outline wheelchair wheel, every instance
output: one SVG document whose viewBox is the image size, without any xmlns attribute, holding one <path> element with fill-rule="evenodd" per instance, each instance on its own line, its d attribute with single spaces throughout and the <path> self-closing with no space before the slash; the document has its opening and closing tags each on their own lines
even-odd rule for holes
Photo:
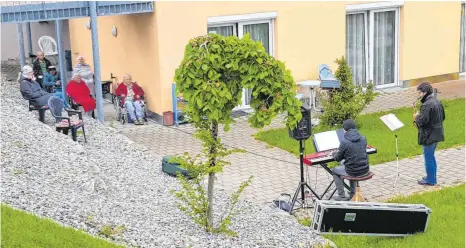
<svg viewBox="0 0 466 248">
<path fill-rule="evenodd" d="M 120 108 L 116 108 L 115 111 L 115 119 L 118 121 L 120 121 L 121 115 L 121 109 Z"/>
<path fill-rule="evenodd" d="M 122 111 L 122 114 L 120 116 L 121 120 L 120 120 L 122 124 L 125 124 L 127 121 L 128 123 L 127 116 L 126 112 Z"/>
</svg>

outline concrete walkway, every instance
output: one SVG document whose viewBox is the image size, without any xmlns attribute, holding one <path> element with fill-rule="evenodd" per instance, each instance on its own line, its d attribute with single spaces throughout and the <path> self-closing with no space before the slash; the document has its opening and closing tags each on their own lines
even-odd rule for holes
<svg viewBox="0 0 466 248">
<path fill-rule="evenodd" d="M 256 140 L 251 136 L 260 131 L 249 127 L 246 118 L 241 117 L 228 133 L 221 131 L 219 135 L 226 146 L 246 149 L 247 153 L 230 156 L 231 165 L 225 168 L 223 173 L 219 174 L 217 180 L 217 186 L 232 192 L 237 189 L 241 182 L 253 174 L 254 180 L 251 186 L 244 191 L 244 197 L 260 204 L 272 201 L 282 193 L 293 193 L 299 182 L 299 160 L 296 156 L 277 148 L 271 148 L 266 144 Z M 201 151 L 200 142 L 194 139 L 191 134 L 196 130 L 190 125 L 184 125 L 177 127 L 164 127 L 154 123 L 150 123 L 144 126 L 124 125 L 117 123 L 112 125 L 123 134 L 135 141 L 147 146 L 156 153 L 161 155 L 174 154 L 179 154 L 184 152 L 197 153 Z M 374 201 L 381 201 L 399 194 L 406 195 L 421 191 L 434 189 L 431 187 L 424 187 L 417 184 L 415 180 L 400 178 L 397 185 L 393 188 L 394 178 L 384 178 L 395 174 L 396 170 L 395 161 L 373 166 L 371 170 L 377 175 L 372 179 L 361 183 L 362 190 L 365 197 Z M 465 147 L 437 151 L 438 171 L 438 181 L 440 187 L 458 184 L 464 181 L 465 157 Z M 364 112 L 371 112 L 406 106 L 410 106 L 416 97 L 415 89 L 410 88 L 399 92 L 381 94 Z M 308 183 L 319 192 L 322 192 L 333 178 L 320 167 L 306 167 L 306 175 Z M 403 174 L 416 178 L 424 177 L 424 163 L 421 155 L 414 158 L 400 160 L 399 164 Z M 451 81 L 434 85 L 439 89 L 439 97 L 443 99 L 464 97 L 464 81 Z M 266 129 L 283 127 L 281 119 L 277 119 Z"/>
</svg>

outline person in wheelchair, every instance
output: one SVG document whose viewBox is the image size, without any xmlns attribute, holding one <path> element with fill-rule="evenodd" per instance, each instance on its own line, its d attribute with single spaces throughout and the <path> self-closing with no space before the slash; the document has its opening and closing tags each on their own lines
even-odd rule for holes
<svg viewBox="0 0 466 248">
<path fill-rule="evenodd" d="M 91 93 L 90 90 L 86 84 L 82 79 L 81 75 L 79 73 L 75 73 L 73 76 L 72 80 L 67 84 L 66 88 L 66 92 L 69 97 L 77 104 L 81 105 L 86 113 L 90 116 L 92 116 L 93 111 L 96 107 L 96 105 L 95 100 L 91 97 Z"/>
<path fill-rule="evenodd" d="M 127 111 L 129 115 L 130 120 L 134 122 L 135 125 L 144 125 L 143 117 L 144 119 L 143 100 L 144 91 L 136 82 L 132 82 L 132 78 L 130 74 L 125 74 L 123 77 L 123 82 L 119 84 L 115 91 L 115 95 L 121 97 L 121 104 Z"/>
</svg>

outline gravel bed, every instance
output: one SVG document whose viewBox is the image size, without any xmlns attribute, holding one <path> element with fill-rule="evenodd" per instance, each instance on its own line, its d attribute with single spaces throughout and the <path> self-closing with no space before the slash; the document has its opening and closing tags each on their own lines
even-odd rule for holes
<svg viewBox="0 0 466 248">
<path fill-rule="evenodd" d="M 39 123 L 36 111 L 28 112 L 26 101 L 22 99 L 17 82 L 6 82 L 2 76 L 1 91 L 1 193 L 2 201 L 16 208 L 28 211 L 40 216 L 52 218 L 61 224 L 83 230 L 93 235 L 102 236 L 100 232 L 107 226 L 120 228 L 109 239 L 128 246 L 149 247 L 312 247 L 329 241 L 298 224 L 295 218 L 270 206 L 261 207 L 244 200 L 239 203 L 240 213 L 233 218 L 231 228 L 238 233 L 238 237 L 227 237 L 223 235 L 211 235 L 206 233 L 186 215 L 177 208 L 170 190 L 179 188 L 176 179 L 161 173 L 161 155 L 153 153 L 145 147 L 133 142 L 110 127 L 101 124 L 92 119 L 85 119 L 88 143 L 84 144 L 81 136 L 77 142 L 73 142 L 70 137 L 54 131 L 52 117 L 47 112 L 45 124 Z M 215 190 L 215 218 L 220 218 L 221 210 L 226 207 L 228 194 L 222 190 Z"/>
</svg>

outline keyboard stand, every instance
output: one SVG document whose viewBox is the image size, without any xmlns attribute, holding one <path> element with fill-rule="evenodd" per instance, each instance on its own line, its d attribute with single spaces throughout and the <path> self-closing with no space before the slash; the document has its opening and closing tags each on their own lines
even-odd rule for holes
<svg viewBox="0 0 466 248">
<path fill-rule="evenodd" d="M 327 193 L 331 187 L 334 183 L 334 180 L 332 180 L 326 189 L 320 197 L 322 199 L 324 199 L 324 197 Z M 333 173 L 331 169 L 326 165 L 328 164 L 321 164 L 319 165 L 323 168 L 333 177 Z M 343 181 L 343 186 L 351 192 L 351 187 L 348 185 Z M 332 200 L 331 199 L 337 190 L 336 187 L 330 195 L 328 199 L 328 200 Z"/>
<path fill-rule="evenodd" d="M 292 200 L 289 213 L 292 214 L 295 205 L 298 198 L 299 193 L 301 190 L 301 202 L 300 200 L 301 206 L 296 209 L 303 208 L 304 208 L 305 204 L 305 188 L 308 188 L 317 199 L 321 200 L 321 198 L 308 184 L 305 180 L 304 173 L 304 155 L 303 140 L 299 140 L 300 146 L 300 174 L 301 178 L 297 188 L 292 199 Z"/>
</svg>

